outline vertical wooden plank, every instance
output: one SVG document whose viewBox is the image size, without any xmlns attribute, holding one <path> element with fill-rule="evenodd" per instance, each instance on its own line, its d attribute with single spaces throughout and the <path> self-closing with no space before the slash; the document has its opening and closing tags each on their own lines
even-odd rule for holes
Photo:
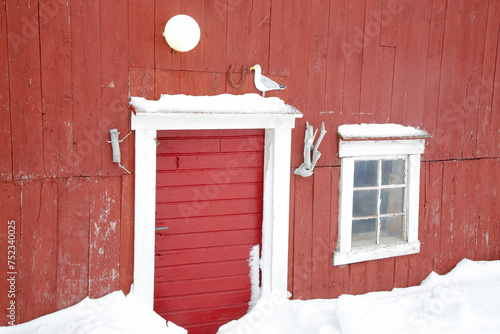
<svg viewBox="0 0 500 334">
<path fill-rule="evenodd" d="M 89 296 L 92 298 L 97 298 L 116 290 L 119 288 L 120 237 L 120 216 L 121 186 L 121 177 L 110 177 L 106 178 L 90 178 L 90 205 L 89 276 Z"/>
<path fill-rule="evenodd" d="M 178 53 L 172 54 L 171 49 L 162 34 L 164 30 L 165 26 L 169 19 L 176 15 L 181 14 L 181 0 L 172 0 L 168 1 L 155 1 L 154 16 L 154 35 L 155 67 L 157 69 L 169 69 L 180 70 L 180 56 Z"/>
<path fill-rule="evenodd" d="M 227 33 L 226 58 L 227 64 L 232 64 L 236 66 L 240 66 L 247 63 L 249 52 L 249 46 L 250 16 L 247 14 L 251 12 L 251 0 L 227 0 L 227 26 L 226 35 Z"/>
<path fill-rule="evenodd" d="M 40 52 L 41 65 L 42 97 L 43 145 L 45 175 L 52 177 L 67 177 L 73 174 L 73 117 L 71 96 L 72 94 L 71 51 L 70 6 L 68 2 L 46 1 L 39 1 L 40 40 L 41 48 Z"/>
<path fill-rule="evenodd" d="M 271 20 L 269 41 L 270 45 L 269 52 L 269 73 L 273 75 L 282 75 L 286 76 L 290 75 L 290 61 L 291 57 L 290 50 L 290 43 L 292 38 L 291 33 L 291 29 L 292 7 L 288 1 L 284 0 L 273 0 L 271 3 Z"/>
<path fill-rule="evenodd" d="M 342 46 L 346 44 L 347 13 L 348 2 L 337 0 L 330 2 L 330 16 L 328 42 L 328 58 L 325 89 L 327 93 L 325 97 L 325 109 L 323 112 L 323 116 L 326 128 L 330 131 L 329 140 L 324 141 L 321 145 L 324 145 L 326 151 L 331 152 L 328 156 L 324 157 L 324 163 L 330 165 L 339 165 L 340 161 L 338 157 L 338 138 L 334 134 L 338 126 L 342 124 L 343 100 L 345 67 L 344 58 L 344 50 Z"/>
<path fill-rule="evenodd" d="M 394 20 L 397 21 L 397 44 L 394 67 L 394 81 L 395 83 L 392 98 L 392 102 L 391 123 L 406 124 L 406 117 L 408 90 L 408 78 L 410 67 L 413 65 L 408 63 L 409 58 L 413 50 L 413 41 L 407 36 L 411 36 L 413 28 L 413 12 L 415 4 L 413 0 L 399 0 L 399 6 L 398 13 L 394 16 Z"/>
<path fill-rule="evenodd" d="M 204 34 L 202 33 L 200 39 L 197 46 L 193 49 L 188 52 L 179 52 L 175 54 L 180 57 L 180 65 L 183 70 L 199 71 L 203 69 L 204 44 L 205 44 Z M 181 13 L 189 16 L 193 18 L 198 24 L 202 32 L 204 31 L 204 5 L 203 1 L 181 0 L 181 6 L 180 4 Z"/>
<path fill-rule="evenodd" d="M 429 251 L 429 247 L 432 247 L 432 240 L 433 236 L 428 215 L 428 207 L 427 198 L 428 187 L 430 183 L 430 163 L 421 163 L 420 197 L 419 204 L 419 241 L 421 241 L 421 246 L 419 254 L 409 256 L 408 267 L 408 285 L 411 286 L 419 285 L 424 278 L 432 271 L 432 259 L 428 259 L 427 256 Z"/>
<path fill-rule="evenodd" d="M 464 133 L 464 111 L 466 107 L 466 103 L 467 81 L 462 79 L 467 77 L 468 71 L 467 65 L 468 60 L 467 51 L 468 19 L 471 8 L 470 2 L 464 1 L 448 2 L 446 21 L 446 25 L 443 48 L 443 57 L 441 73 L 442 77 L 440 88 L 438 114 L 437 133 L 435 137 L 437 141 L 441 159 L 446 159 L 457 158 L 462 157 Z"/>
<path fill-rule="evenodd" d="M 380 29 L 377 24 L 378 20 L 373 21 L 368 21 L 365 26 L 365 38 L 368 38 L 365 44 L 364 55 L 363 59 L 359 119 L 359 123 L 388 123 L 391 116 L 391 110 L 393 87 L 394 71 L 394 67 L 396 48 L 388 47 L 380 47 L 376 41 L 378 42 Z M 380 10 L 381 0 L 375 1 L 367 1 L 367 18 L 367 19 L 375 20 L 368 13 L 376 12 Z"/>
<path fill-rule="evenodd" d="M 146 98 L 151 100 L 155 98 L 154 94 L 155 80 L 155 70 L 151 68 L 129 68 L 130 84 L 130 96 L 138 96 Z"/>
<path fill-rule="evenodd" d="M 441 199 L 442 208 L 441 209 L 441 223 L 439 233 L 441 238 L 440 241 L 438 257 L 439 262 L 438 267 L 438 273 L 444 274 L 450 271 L 456 263 L 453 263 L 453 256 L 455 233 L 456 228 L 455 223 L 457 219 L 455 212 L 456 191 L 457 177 L 457 161 L 449 161 L 443 163 L 443 185 Z"/>
<path fill-rule="evenodd" d="M 0 245 L 2 245 L 2 250 L 0 254 L 0 261 L 1 265 L 0 274 L 0 326 L 7 326 L 9 321 L 14 321 L 15 325 L 19 323 L 19 316 L 21 311 L 17 306 L 16 313 L 16 319 L 6 318 L 10 311 L 6 311 L 10 305 L 10 301 L 13 300 L 18 304 L 19 300 L 18 291 L 15 296 L 9 296 L 11 286 L 7 274 L 9 272 L 17 272 L 16 278 L 18 279 L 20 271 L 19 252 L 15 254 L 9 253 L 9 250 L 14 251 L 20 244 L 20 235 L 21 223 L 20 218 L 21 214 L 20 201 L 20 187 L 18 183 L 10 182 L 0 182 L 0 198 L 3 198 L 0 202 L 0 212 L 2 212 L 2 219 L 0 222 Z M 14 265 L 10 268 L 8 260 L 14 260 Z M 18 280 L 15 291 L 20 288 Z M 8 258 L 14 254 L 14 258 Z M 9 223 L 14 220 L 16 223 Z"/>
<path fill-rule="evenodd" d="M 155 69 L 155 99 L 159 99 L 162 94 L 179 94 L 180 84 L 180 71 L 163 70 L 159 69 Z"/>
<path fill-rule="evenodd" d="M 484 139 L 489 142 L 488 149 L 489 153 L 488 156 L 495 157 L 500 156 L 500 131 L 497 130 L 500 129 L 500 116 L 498 112 L 493 112 L 498 109 L 499 104 L 500 106 L 500 97 L 497 91 L 500 89 L 500 85 L 496 84 L 497 78 L 500 78 L 500 57 L 497 56 L 500 54 L 500 35 L 498 38 L 498 45 L 496 63 L 495 82 L 494 86 L 493 99 L 492 109 L 490 119 L 488 120 L 490 124 L 490 131 L 484 135 L 488 137 Z"/>
<path fill-rule="evenodd" d="M 331 218 L 331 210 L 332 172 L 330 167 L 324 167 L 322 168 L 316 168 L 313 177 L 313 218 L 312 223 L 313 227 L 312 234 L 312 260 L 313 264 L 311 282 L 311 293 L 312 298 L 327 298 L 329 295 L 329 268 L 331 264 L 330 234 Z"/>
<path fill-rule="evenodd" d="M 500 9 L 500 2 L 490 0 L 487 22 L 485 43 L 480 86 L 479 91 L 479 98 L 480 102 L 478 114 L 478 126 L 476 138 L 477 142 L 476 149 L 476 157 L 486 157 L 490 151 L 490 147 L 491 143 L 496 141 L 491 141 L 491 134 L 495 135 L 492 127 L 491 120 L 494 115 L 493 110 L 493 97 L 497 95 L 493 91 L 499 86 L 495 84 L 495 79 L 499 70 L 498 65 L 498 54 L 500 46 L 499 41 Z"/>
<path fill-rule="evenodd" d="M 21 187 L 21 194 L 22 198 L 21 207 L 22 220 L 21 243 L 19 254 L 21 276 L 18 283 L 21 288 L 20 294 L 21 321 L 25 322 L 55 311 L 56 307 L 56 301 L 57 281 L 56 277 L 57 255 L 57 183 L 55 179 L 47 180 L 25 181 Z"/>
<path fill-rule="evenodd" d="M 12 153 L 11 130 L 10 100 L 9 83 L 9 71 L 7 29 L 6 10 L 6 2 L 4 1 L 0 3 L 0 92 L 2 92 L 0 95 L 0 127 L 2 130 L 0 133 L 0 155 L 2 158 L 0 161 L 0 180 L 7 181 L 12 179 Z"/>
<path fill-rule="evenodd" d="M 363 262 L 365 266 L 364 283 L 364 292 L 359 291 L 358 293 L 363 293 L 376 291 L 378 283 L 378 272 L 380 271 L 379 264 L 381 264 L 381 261 L 365 261 L 367 262 Z"/>
<path fill-rule="evenodd" d="M 310 22 L 315 23 L 310 25 L 309 38 L 309 42 L 308 46 L 309 52 L 307 64 L 307 98 L 308 122 L 316 128 L 320 128 L 321 123 L 324 119 L 321 112 L 325 110 L 325 96 L 327 60 L 328 50 L 328 35 L 329 29 L 324 29 L 330 24 L 329 20 L 330 10 L 328 1 L 312 0 L 310 6 Z M 319 160 L 317 165 L 322 166 L 329 165 L 325 159 L 330 155 L 326 155 L 323 159 Z M 328 135 L 332 136 L 334 131 Z"/>
<path fill-rule="evenodd" d="M 312 250 L 313 244 L 312 235 L 313 231 L 312 227 L 313 211 L 313 178 L 308 178 L 296 177 L 295 184 L 295 220 L 294 243 L 294 263 L 293 290 L 292 294 L 295 299 L 309 299 L 311 295 L 312 263 Z"/>
<path fill-rule="evenodd" d="M 493 163 L 493 167 L 494 173 L 492 186 L 494 186 L 492 190 L 494 194 L 492 206 L 493 213 L 498 211 L 494 211 L 500 206 L 500 160 L 498 157 Z M 500 224 L 496 224 L 496 230 L 493 226 L 492 228 L 494 236 L 493 235 L 493 240 L 495 247 L 493 247 L 492 252 L 493 252 L 492 257 L 496 259 L 500 259 Z"/>
<path fill-rule="evenodd" d="M 130 0 L 128 4 L 128 42 L 129 46 L 128 48 L 129 66 L 132 67 L 147 68 L 151 69 L 154 68 L 155 44 L 155 34 L 162 34 L 158 31 L 155 32 L 155 22 L 153 18 L 155 17 L 155 0 Z"/>
<path fill-rule="evenodd" d="M 348 3 L 346 41 L 343 45 L 345 60 L 344 82 L 342 120 L 343 124 L 354 124 L 358 123 L 359 117 L 361 86 L 362 60 L 363 60 L 365 44 L 364 35 L 364 30 L 366 6 L 366 0 L 361 1 L 352 1 Z"/>
<path fill-rule="evenodd" d="M 463 132 L 464 140 L 462 158 L 476 158 L 476 153 L 479 109 L 481 104 L 481 92 L 482 86 L 481 69 L 485 56 L 485 44 L 486 40 L 489 5 L 488 1 L 481 1 L 471 1 L 469 9 L 470 13 L 468 17 L 470 18 L 466 24 L 467 34 L 466 46 L 467 50 L 467 84 L 466 101 L 463 112 Z"/>
<path fill-rule="evenodd" d="M 367 262 L 361 262 L 359 263 L 354 263 L 349 265 L 349 271 L 350 289 L 349 293 L 355 295 L 363 294 L 367 292 L 366 286 L 368 273 L 367 272 Z"/>
<path fill-rule="evenodd" d="M 128 2 L 120 0 L 101 1 L 100 8 L 101 19 L 100 23 L 101 33 L 100 43 L 101 55 L 100 59 L 101 73 L 102 116 L 101 125 L 101 132 L 103 140 L 101 141 L 102 163 L 102 176 L 127 174 L 127 172 L 112 161 L 112 151 L 111 144 L 106 142 L 110 139 L 109 130 L 116 128 L 121 134 L 120 139 L 129 133 L 129 121 L 130 117 L 128 109 L 129 75 L 127 52 L 128 48 Z M 128 166 L 133 163 L 128 151 L 128 145 L 120 145 L 121 165 Z"/>
<path fill-rule="evenodd" d="M 373 14 L 377 19 L 380 23 L 380 46 L 395 47 L 398 45 L 398 20 L 394 17 L 400 13 L 402 9 L 398 0 L 382 0 L 382 6 L 379 13 L 375 12 Z"/>
<path fill-rule="evenodd" d="M 222 94 L 226 92 L 226 77 L 225 73 L 203 72 L 203 85 L 204 90 L 203 95 L 217 95 Z"/>
<path fill-rule="evenodd" d="M 409 270 L 410 256 L 399 256 L 394 259 L 394 278 L 393 287 L 396 288 L 401 288 L 408 287 L 409 285 L 408 280 L 409 274 Z"/>
<path fill-rule="evenodd" d="M 396 260 L 400 257 L 391 258 L 383 259 L 378 261 L 378 267 L 377 278 L 376 291 L 389 291 L 393 289 L 395 285 L 395 281 L 396 265 L 395 267 Z M 404 271 L 405 267 L 403 266 L 397 269 L 403 269 Z"/>
<path fill-rule="evenodd" d="M 11 114 L 12 134 L 12 145 L 13 175 L 14 179 L 39 178 L 44 175 L 43 146 L 41 94 L 40 59 L 38 15 L 38 3 L 32 4 L 10 0 L 5 2 L 9 17 L 7 21 L 8 41 Z"/>
<path fill-rule="evenodd" d="M 439 254 L 441 241 L 441 233 L 440 235 L 442 221 L 441 220 L 442 203 L 443 179 L 444 167 L 442 162 L 434 162 L 429 164 L 429 183 L 426 187 L 427 190 L 428 208 L 427 216 L 429 220 L 429 235 L 428 240 L 429 246 L 426 251 L 425 255 L 429 266 L 431 264 L 431 270 L 437 271 L 439 264 L 439 259 L 436 254 Z"/>
<path fill-rule="evenodd" d="M 466 188 L 466 200 L 464 220 L 465 222 L 465 227 L 464 231 L 465 235 L 465 240 L 466 258 L 473 260 L 477 260 L 477 249 L 476 251 L 478 234 L 478 204 L 479 194 L 477 193 L 479 184 L 483 181 L 480 176 L 479 171 L 476 165 L 478 163 L 474 160 L 464 160 L 463 162 L 467 171 Z"/>
<path fill-rule="evenodd" d="M 119 289 L 127 293 L 129 292 L 133 281 L 134 255 L 133 253 L 134 247 L 134 200 L 135 196 L 134 191 L 134 175 L 123 175 L 121 182 L 121 205 L 120 228 L 120 254 Z"/>
<path fill-rule="evenodd" d="M 477 237 L 477 255 L 479 260 L 483 260 L 496 259 L 492 251 L 495 246 L 493 242 L 495 233 L 495 225 L 499 224 L 499 223 L 492 210 L 494 202 L 493 199 L 494 195 L 493 190 L 494 173 L 492 159 L 481 159 L 476 161 L 476 167 L 482 177 L 477 187 L 478 212 L 477 219 L 478 228 Z"/>
<path fill-rule="evenodd" d="M 425 88 L 424 111 L 424 128 L 430 133 L 432 137 L 429 141 L 422 159 L 433 159 L 438 155 L 436 150 L 438 150 L 437 129 L 438 108 L 439 96 L 439 90 L 441 79 L 441 68 L 443 44 L 447 0 L 433 0 L 432 5 L 427 60 Z"/>
<path fill-rule="evenodd" d="M 408 82 L 406 124 L 416 127 L 424 128 L 424 116 L 426 112 L 424 108 L 425 93 L 426 87 L 426 72 L 428 59 L 427 58 L 430 35 L 429 37 L 432 4 L 430 3 L 424 6 L 414 5 L 412 35 L 409 39 L 412 41 L 411 52 L 408 61 L 409 66 L 408 71 L 409 75 L 406 79 Z"/>
<path fill-rule="evenodd" d="M 462 161 L 458 161 L 457 164 L 455 192 L 455 197 L 454 201 L 455 211 L 454 230 L 453 258 L 456 263 L 466 257 L 465 232 L 466 226 L 470 223 L 466 220 L 467 212 L 466 214 L 467 191 L 466 187 L 468 178 L 466 164 Z"/>
<path fill-rule="evenodd" d="M 69 179 L 58 179 L 58 201 L 57 206 L 58 226 L 57 230 L 58 242 L 57 267 L 53 268 L 57 275 L 57 290 L 56 299 L 57 309 L 62 309 L 70 306 L 80 301 L 88 296 L 89 288 L 89 233 L 90 185 L 89 178 L 67 178 Z"/>
<path fill-rule="evenodd" d="M 250 14 L 249 37 L 249 52 L 247 60 L 247 64 L 260 64 L 270 74 L 274 74 L 274 73 L 269 66 L 270 48 L 275 47 L 270 45 L 270 31 L 271 9 L 271 2 L 262 1 L 258 2 L 252 2 L 252 8 Z"/>
<path fill-rule="evenodd" d="M 338 227 L 339 213 L 339 193 L 340 171 L 340 167 L 332 167 L 331 200 L 331 216 L 330 239 L 330 248 L 329 279 L 330 283 L 329 288 L 329 298 L 336 298 L 342 294 L 349 293 L 350 289 L 349 272 L 349 266 L 347 265 L 334 267 L 332 264 L 333 251 L 337 249 L 338 233 L 339 225 Z"/>
<path fill-rule="evenodd" d="M 290 54 L 290 66 L 295 69 L 290 74 L 289 96 L 290 96 L 289 103 L 308 116 L 307 99 L 308 66 L 303 65 L 308 63 L 308 55 L 309 49 L 304 46 L 303 42 L 309 40 L 311 0 L 306 1 L 292 2 L 291 34 L 290 49 L 295 51 Z M 292 142 L 297 143 L 303 143 L 303 138 L 305 127 L 305 120 L 296 122 L 295 129 L 292 134 Z M 292 165 L 297 167 L 302 163 L 303 159 L 302 151 L 303 145 L 292 145 Z"/>
<path fill-rule="evenodd" d="M 203 87 L 204 82 L 203 77 L 203 72 L 184 71 L 180 71 L 179 76 L 179 93 L 181 94 L 192 95 L 197 96 L 202 95 L 205 90 L 204 85 Z"/>
<path fill-rule="evenodd" d="M 90 1 L 76 0 L 71 2 L 71 25 L 73 101 L 73 123 L 79 125 L 74 128 L 74 170 L 76 175 L 97 175 L 101 173 L 102 142 L 101 125 L 101 99 L 100 28 L 100 14 L 99 1 Z"/>
<path fill-rule="evenodd" d="M 209 71 L 226 72 L 228 69 L 228 65 L 226 62 L 226 56 L 227 40 L 226 36 L 227 30 L 227 17 L 228 13 L 227 6 L 227 0 L 204 0 L 203 16 L 203 24 L 202 35 L 203 43 L 201 46 L 201 50 L 203 54 L 203 71 Z"/>
</svg>

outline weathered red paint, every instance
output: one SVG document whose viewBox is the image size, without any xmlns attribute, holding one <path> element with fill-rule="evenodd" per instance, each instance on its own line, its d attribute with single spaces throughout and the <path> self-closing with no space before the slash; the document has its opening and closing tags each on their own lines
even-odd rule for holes
<svg viewBox="0 0 500 334">
<path fill-rule="evenodd" d="M 194 333 L 211 333 L 214 322 L 220 324 L 240 317 L 246 313 L 250 296 L 249 256 L 251 247 L 261 242 L 262 229 L 263 167 L 263 130 L 225 131 L 159 131 L 158 136 L 157 165 L 158 177 L 156 199 L 156 226 L 161 229 L 156 231 L 155 296 L 155 312 Z M 259 172 L 240 177 L 249 167 Z M 197 177 L 192 179 L 193 171 Z M 175 163 L 170 163 L 171 157 Z"/>
<path fill-rule="evenodd" d="M 24 232 L 18 240 L 30 240 L 39 235 L 43 250 L 27 242 L 19 249 L 22 268 L 30 268 L 33 258 L 48 249 L 58 255 L 48 270 L 37 264 L 34 272 L 19 275 L 20 305 L 18 320 L 25 321 L 45 313 L 74 304 L 87 295 L 96 296 L 115 289 L 129 290 L 133 269 L 133 178 L 111 161 L 108 130 L 117 127 L 124 137 L 129 131 L 128 95 L 159 98 L 161 94 L 189 94 L 256 93 L 251 72 L 239 89 L 230 86 L 226 77 L 230 65 L 239 69 L 261 63 L 265 74 L 289 87 L 284 91 L 270 93 L 297 107 L 304 115 L 293 132 L 291 171 L 301 163 L 305 120 L 317 128 L 324 120 L 328 133 L 319 150 L 323 153 L 314 176 L 306 180 L 291 174 L 289 289 L 295 298 L 326 297 L 419 284 L 433 269 L 442 274 L 463 258 L 499 260 L 498 198 L 500 143 L 499 44 L 500 3 L 494 0 L 460 1 L 432 0 L 422 3 L 410 0 L 330 1 L 195 1 L 191 0 L 103 1 L 74 0 L 70 3 L 43 1 L 30 5 L 9 0 L 0 5 L 0 176 L 2 193 L 0 219 L 8 219 L 22 209 L 32 213 L 18 218 Z M 424 128 L 431 134 L 421 166 L 419 237 L 422 243 L 420 254 L 352 266 L 332 267 L 330 258 L 337 242 L 339 159 L 335 130 L 341 123 L 394 122 Z M 161 33 L 169 18 L 182 12 L 196 18 L 203 34 L 199 45 L 191 53 L 172 53 Z M 163 187 L 193 186 L 205 178 L 203 171 L 187 169 L 182 176 L 173 177 L 178 159 L 162 158 L 160 162 L 172 168 L 158 173 L 157 183 Z M 262 173 L 247 163 L 234 178 L 235 183 L 262 182 Z M 121 144 L 123 165 L 133 172 L 133 134 Z M 107 242 L 96 231 L 95 223 L 106 225 L 104 219 L 116 220 L 118 229 Z M 166 257 L 165 261 L 185 261 L 196 256 L 203 261 L 213 254 L 191 250 L 184 255 Z M 248 250 L 232 245 L 227 253 L 217 254 L 231 262 L 245 257 Z M 191 169 L 197 162 L 184 146 L 180 165 Z M 228 184 L 228 203 L 237 204 L 241 187 Z M 208 223 L 204 232 L 231 225 L 221 218 L 220 225 Z M 49 296 L 37 310 L 26 304 L 42 300 L 42 291 Z M 111 199 L 113 212 L 108 213 L 102 199 Z M 105 257 L 95 257 L 102 245 L 110 253 Z M 234 150 L 233 137 L 220 146 Z M 216 166 L 217 160 L 202 159 L 205 166 Z M 245 229 L 255 229 L 255 221 L 245 221 Z M 38 211 L 48 229 L 39 228 Z M 79 239 L 70 245 L 73 232 L 77 228 Z M 0 290 L 0 306 L 5 309 L 5 295 Z M 160 206 L 160 212 L 169 212 L 168 206 Z M 253 200 L 260 194 L 251 188 Z M 30 278 L 42 272 L 42 280 Z M 172 226 L 183 221 L 172 219 Z M 73 272 L 69 263 L 79 268 Z"/>
</svg>

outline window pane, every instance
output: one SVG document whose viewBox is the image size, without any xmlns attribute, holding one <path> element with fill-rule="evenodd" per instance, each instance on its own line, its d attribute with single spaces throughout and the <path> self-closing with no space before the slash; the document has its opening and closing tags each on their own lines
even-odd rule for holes
<svg viewBox="0 0 500 334">
<path fill-rule="evenodd" d="M 404 216 L 395 216 L 393 217 L 387 217 L 381 218 L 381 227 L 380 234 L 379 239 L 380 237 L 380 243 L 384 244 L 397 242 L 403 240 L 403 228 Z"/>
<path fill-rule="evenodd" d="M 376 219 L 368 219 L 366 220 L 354 220 L 352 223 L 352 236 L 351 245 L 352 247 L 372 244 L 376 244 Z"/>
<path fill-rule="evenodd" d="M 377 214 L 377 190 L 355 190 L 353 193 L 353 211 L 352 213 L 353 217 L 357 217 L 374 216 Z"/>
<path fill-rule="evenodd" d="M 377 186 L 377 182 L 378 162 L 376 159 L 371 161 L 355 161 L 354 170 L 354 187 L 360 187 Z"/>
<path fill-rule="evenodd" d="M 405 164 L 405 160 L 398 159 L 400 160 L 382 160 L 382 185 L 397 184 L 404 184 Z"/>
<path fill-rule="evenodd" d="M 381 203 L 380 212 L 381 214 L 398 213 L 403 213 L 404 205 L 404 188 L 394 188 L 390 189 L 381 189 Z"/>
</svg>

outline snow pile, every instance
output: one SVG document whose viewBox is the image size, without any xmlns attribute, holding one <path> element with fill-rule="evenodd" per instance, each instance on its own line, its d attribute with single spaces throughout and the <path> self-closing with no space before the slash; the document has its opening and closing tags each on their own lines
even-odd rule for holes
<svg viewBox="0 0 500 334">
<path fill-rule="evenodd" d="M 366 124 L 351 124 L 339 126 L 338 131 L 339 136 L 344 139 L 354 139 L 377 138 L 422 138 L 429 137 L 429 135 L 426 131 L 408 126 L 405 126 L 397 124 Z"/>
<path fill-rule="evenodd" d="M 224 94 L 213 96 L 192 96 L 180 94 L 178 95 L 161 95 L 160 100 L 148 100 L 142 97 L 131 97 L 130 105 L 134 107 L 137 112 L 144 112 L 195 113 L 201 112 L 206 113 L 273 113 L 300 114 L 294 108 L 286 104 L 280 99 L 276 97 L 271 97 L 265 98 L 255 93 L 239 95 Z"/>
<path fill-rule="evenodd" d="M 253 334 L 262 333 L 285 334 L 329 334 L 342 333 L 346 334 L 377 333 L 383 334 L 444 333 L 462 334 L 475 333 L 500 333 L 500 261 L 484 262 L 476 262 L 464 259 L 450 273 L 442 276 L 432 272 L 420 286 L 394 290 L 390 292 L 374 292 L 359 296 L 345 295 L 333 300 L 288 300 L 278 296 L 268 295 L 262 298 L 249 313 L 239 320 L 230 322 L 219 329 L 219 334 Z"/>
<path fill-rule="evenodd" d="M 0 333 L 19 334 L 31 334 L 35 333 L 52 334 L 147 334 L 153 333 L 176 334 L 187 334 L 186 330 L 170 322 L 167 325 L 164 319 L 135 299 L 134 295 L 131 293 L 126 297 L 120 290 L 98 299 L 87 298 L 73 306 L 19 325 L 7 327 L 0 327 Z"/>
</svg>

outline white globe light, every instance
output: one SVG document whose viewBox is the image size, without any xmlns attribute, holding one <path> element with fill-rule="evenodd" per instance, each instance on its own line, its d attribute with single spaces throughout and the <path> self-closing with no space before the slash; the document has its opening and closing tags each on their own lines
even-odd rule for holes
<svg viewBox="0 0 500 334">
<path fill-rule="evenodd" d="M 165 26 L 164 32 L 163 34 L 167 42 L 171 48 L 177 51 L 184 52 L 191 50 L 198 44 L 200 37 L 200 30 L 199 26 L 195 20 L 189 16 L 180 14 L 173 17 L 169 20 Z"/>
</svg>

